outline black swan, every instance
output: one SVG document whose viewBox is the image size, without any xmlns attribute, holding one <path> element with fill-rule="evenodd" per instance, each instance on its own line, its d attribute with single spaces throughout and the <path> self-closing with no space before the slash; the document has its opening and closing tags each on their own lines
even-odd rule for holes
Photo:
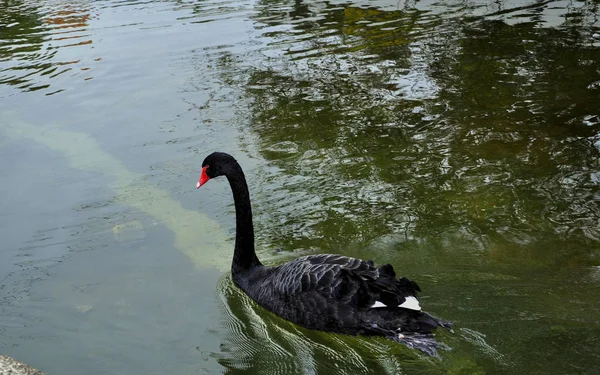
<svg viewBox="0 0 600 375">
<path fill-rule="evenodd" d="M 375 335 L 387 337 L 434 356 L 439 345 L 434 339 L 432 332 L 438 326 L 450 329 L 452 324 L 421 311 L 416 295 L 420 289 L 416 283 L 403 277 L 398 279 L 390 263 L 376 268 L 373 262 L 339 255 L 325 254 L 304 256 L 275 267 L 264 266 L 256 256 L 254 244 L 254 232 L 249 192 L 243 171 L 237 161 L 230 154 L 215 152 L 206 157 L 202 164 L 202 171 L 196 187 L 199 188 L 210 179 L 223 175 L 227 177 L 232 190 L 236 214 L 236 237 L 231 271 L 233 281 L 257 303 L 285 319 L 310 329 L 354 335 Z"/>
</svg>

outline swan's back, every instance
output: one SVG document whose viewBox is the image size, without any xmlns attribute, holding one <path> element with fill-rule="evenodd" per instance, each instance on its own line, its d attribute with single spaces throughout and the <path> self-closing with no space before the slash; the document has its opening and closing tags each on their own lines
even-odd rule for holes
<svg viewBox="0 0 600 375">
<path fill-rule="evenodd" d="M 373 262 L 339 255 L 322 254 L 301 257 L 279 266 L 271 268 L 261 266 L 247 272 L 233 275 L 234 281 L 256 301 L 268 309 L 289 320 L 308 328 L 353 334 L 362 333 L 373 322 L 365 322 L 364 318 L 373 319 L 370 315 L 378 316 L 384 312 L 379 307 L 400 310 L 396 315 L 412 314 L 397 307 L 410 298 L 414 298 L 419 290 L 417 284 L 405 278 L 396 279 L 392 266 L 386 265 L 376 268 Z"/>
<path fill-rule="evenodd" d="M 407 296 L 415 296 L 420 289 L 417 284 L 405 278 L 397 280 L 393 267 L 389 264 L 376 268 L 373 262 L 340 255 L 328 254 L 321 254 L 301 257 L 275 268 L 271 278 L 277 290 L 288 295 L 297 295 L 301 293 L 316 290 L 326 297 L 333 298 L 340 303 L 348 304 L 357 309 L 369 308 L 378 300 L 389 306 L 401 304 Z"/>
</svg>

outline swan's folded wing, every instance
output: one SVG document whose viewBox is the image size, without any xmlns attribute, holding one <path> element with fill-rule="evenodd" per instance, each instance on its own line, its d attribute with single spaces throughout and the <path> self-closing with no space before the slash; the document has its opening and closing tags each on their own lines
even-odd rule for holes
<svg viewBox="0 0 600 375">
<path fill-rule="evenodd" d="M 297 296 L 308 293 L 317 293 L 327 299 L 334 300 L 339 303 L 356 307 L 367 306 L 375 297 L 369 295 L 367 279 L 377 277 L 377 270 L 373 267 L 372 262 L 368 262 L 354 258 L 346 257 L 339 255 L 321 254 L 298 258 L 288 263 L 279 266 L 272 276 L 273 283 L 277 291 L 283 295 L 290 297 Z"/>
<path fill-rule="evenodd" d="M 340 277 L 341 267 L 335 264 L 317 263 L 312 262 L 308 257 L 301 257 L 277 267 L 275 271 L 270 275 L 273 285 L 278 292 L 283 294 L 292 296 L 311 291 L 316 291 L 325 288 L 329 288 L 341 282 Z"/>
<path fill-rule="evenodd" d="M 326 298 L 334 299 L 341 303 L 351 305 L 358 308 L 368 308 L 374 305 L 397 306 L 405 302 L 407 297 L 414 296 L 420 290 L 417 284 L 405 278 L 397 279 L 392 266 L 388 264 L 376 268 L 373 262 L 339 255 L 322 254 L 302 257 L 280 266 L 273 276 L 272 281 L 277 291 L 283 295 L 296 296 L 303 293 L 316 292 Z"/>
</svg>

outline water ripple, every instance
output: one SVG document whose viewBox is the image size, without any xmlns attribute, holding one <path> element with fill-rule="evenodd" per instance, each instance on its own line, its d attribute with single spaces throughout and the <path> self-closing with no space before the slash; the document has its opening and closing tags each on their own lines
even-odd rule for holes
<svg viewBox="0 0 600 375">
<path fill-rule="evenodd" d="M 144 52 L 144 56 L 139 56 L 140 62 L 173 53 L 168 49 L 157 50 L 152 54 L 145 54 L 149 50 L 143 46 L 153 42 L 153 38 L 180 32 L 191 27 L 200 28 L 202 24 L 212 24 L 246 16 L 251 6 L 251 2 L 239 2 L 221 1 L 178 3 L 154 1 L 106 1 L 90 3 L 54 4 L 20 1 L 0 13 L 0 23 L 5 29 L 0 36 L 0 84 L 12 86 L 21 91 L 41 91 L 49 96 L 70 89 L 83 90 L 86 86 L 76 83 L 101 79 L 110 83 L 116 75 L 107 73 L 119 70 L 118 74 L 130 76 L 138 74 L 132 66 L 118 64 L 129 51 L 119 49 L 128 48 Z M 127 12 L 136 16 L 122 19 L 122 7 L 128 7 Z"/>
<path fill-rule="evenodd" d="M 332 334 L 304 329 L 286 321 L 261 308 L 233 284 L 230 275 L 224 275 L 219 282 L 218 292 L 222 299 L 223 325 L 227 328 L 223 338 L 220 352 L 211 354 L 230 372 L 247 370 L 258 371 L 262 374 L 276 374 L 289 373 L 318 374 L 322 373 L 337 374 L 370 374 L 375 372 L 386 374 L 397 374 L 402 358 L 409 362 L 420 355 L 385 339 L 376 339 Z M 433 370 L 440 364 L 415 361 L 421 365 Z"/>
<path fill-rule="evenodd" d="M 89 62 L 99 61 L 99 58 L 87 59 L 88 63 L 84 63 L 81 58 L 75 58 L 70 54 L 60 52 L 62 48 L 88 46 L 94 42 L 88 28 L 93 17 L 93 10 L 82 4 L 71 5 L 62 3 L 59 7 L 51 7 L 45 4 L 34 9 L 27 3 L 23 3 L 20 7 L 13 5 L 2 13 L 4 19 L 0 21 L 12 25 L 2 36 L 0 40 L 0 84 L 12 85 L 23 91 L 35 91 L 49 88 L 54 80 L 63 74 L 72 71 L 71 76 L 82 74 L 85 81 L 90 79 L 89 73 L 90 67 Z M 63 91 L 59 88 L 52 90 L 45 90 L 47 95 Z"/>
</svg>

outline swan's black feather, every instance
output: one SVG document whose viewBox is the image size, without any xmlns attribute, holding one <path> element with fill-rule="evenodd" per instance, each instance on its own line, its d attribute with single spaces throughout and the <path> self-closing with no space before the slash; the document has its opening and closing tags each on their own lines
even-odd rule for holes
<svg viewBox="0 0 600 375">
<path fill-rule="evenodd" d="M 433 355 L 438 345 L 433 338 L 432 331 L 439 326 L 450 328 L 450 323 L 433 317 L 427 313 L 399 307 L 409 297 L 415 297 L 420 288 L 415 282 L 403 277 L 398 279 L 393 268 L 389 263 L 376 268 L 374 261 L 329 254 L 305 256 L 275 267 L 264 267 L 256 256 L 254 248 L 254 235 L 249 194 L 245 178 L 241 168 L 234 158 L 224 153 L 213 153 L 204 160 L 201 178 L 197 186 L 211 178 L 225 175 L 231 185 L 236 211 L 236 240 L 232 265 L 232 275 L 234 282 L 258 303 L 281 317 L 308 328 L 348 334 L 381 335 Z M 376 302 L 384 303 L 385 307 L 373 307 Z"/>
<path fill-rule="evenodd" d="M 309 328 L 350 334 L 383 335 L 398 341 L 398 333 L 416 333 L 429 334 L 438 326 L 445 326 L 446 322 L 436 319 L 425 313 L 398 307 L 408 296 L 415 296 L 419 289 L 417 284 L 405 278 L 397 279 L 392 266 L 388 265 L 376 268 L 372 262 L 339 255 L 323 254 L 301 257 L 276 267 L 253 268 L 249 274 L 233 274 L 234 280 L 251 297 L 263 306 L 286 319 Z M 371 308 L 378 300 L 389 306 L 385 308 Z"/>
<path fill-rule="evenodd" d="M 376 301 L 380 301 L 388 306 L 397 306 L 403 303 L 406 296 L 415 296 L 420 289 L 417 284 L 405 278 L 397 280 L 392 266 L 388 264 L 376 269 L 373 262 L 339 255 L 326 254 L 301 257 L 271 270 L 268 280 L 273 280 L 273 285 L 279 293 L 295 296 L 311 291 L 315 291 L 327 298 L 334 297 L 341 302 L 355 308 L 362 309 L 370 308 Z M 348 285 L 354 286 L 350 289 Z"/>
</svg>

